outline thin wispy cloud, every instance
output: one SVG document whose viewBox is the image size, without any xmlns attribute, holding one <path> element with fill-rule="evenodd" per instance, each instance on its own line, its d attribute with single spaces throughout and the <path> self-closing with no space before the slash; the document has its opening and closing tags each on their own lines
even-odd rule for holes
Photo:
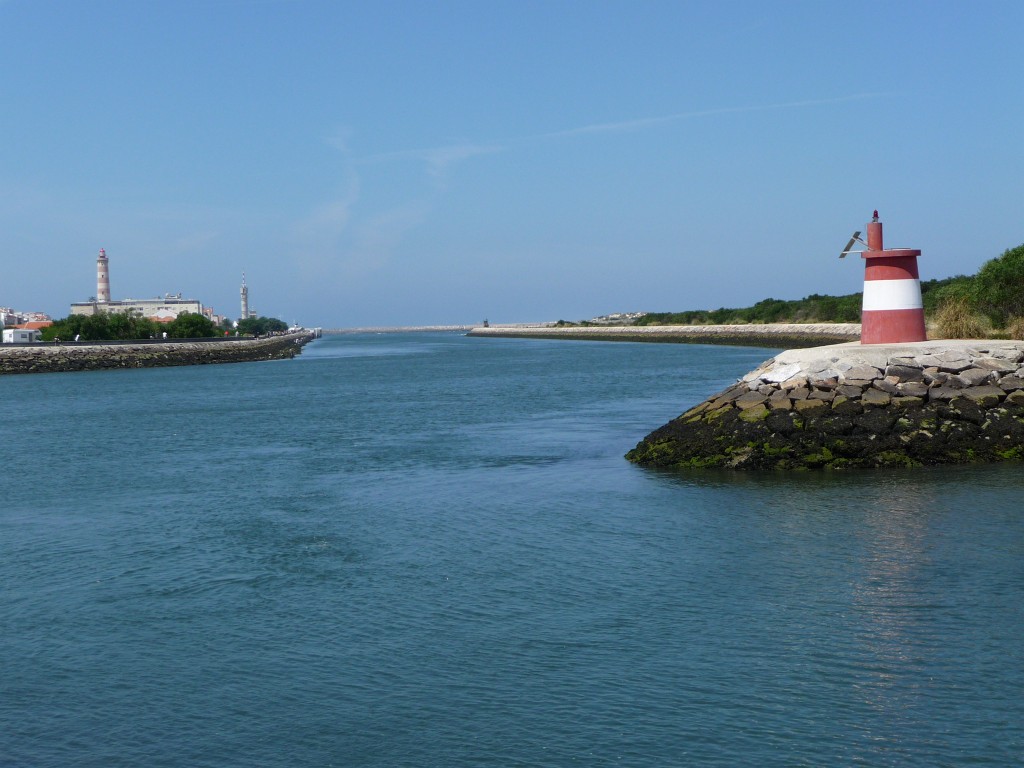
<svg viewBox="0 0 1024 768">
<path fill-rule="evenodd" d="M 560 130 L 509 138 L 496 142 L 454 144 L 437 147 L 385 152 L 358 158 L 355 162 L 368 164 L 399 160 L 418 160 L 423 162 L 432 177 L 441 178 L 457 164 L 478 156 L 507 152 L 517 145 L 540 141 L 561 139 L 592 134 L 633 132 L 684 120 L 724 115 L 775 111 L 841 104 L 878 98 L 889 94 L 880 92 L 856 94 L 822 99 L 803 100 L 765 104 L 714 108 L 682 112 L 659 116 L 643 117 L 603 123 L 596 123 Z M 343 149 L 348 150 L 347 141 Z"/>
<path fill-rule="evenodd" d="M 465 144 L 438 148 L 424 152 L 423 157 L 427 164 L 430 174 L 437 179 L 443 178 L 451 167 L 471 158 L 503 151 L 505 148 L 494 145 L 485 145 Z"/>
<path fill-rule="evenodd" d="M 751 105 L 690 111 L 661 116 L 640 118 L 604 123 L 599 123 L 525 137 L 520 140 L 556 139 L 588 134 L 630 132 L 668 123 L 689 119 L 722 115 L 780 110 L 839 104 L 875 98 L 884 95 L 880 93 L 867 93 L 824 99 L 795 101 L 763 105 Z"/>
<path fill-rule="evenodd" d="M 428 175 L 439 188 L 444 186 L 451 171 L 458 165 L 472 158 L 506 151 L 507 147 L 497 144 L 462 143 L 429 148 L 395 151 L 366 156 L 353 161 L 360 164 L 376 164 L 393 161 L 409 160 L 422 163 Z"/>
<path fill-rule="evenodd" d="M 349 143 L 353 132 L 350 128 L 345 127 L 328 136 L 325 141 L 330 146 L 346 154 L 350 151 Z"/>
</svg>

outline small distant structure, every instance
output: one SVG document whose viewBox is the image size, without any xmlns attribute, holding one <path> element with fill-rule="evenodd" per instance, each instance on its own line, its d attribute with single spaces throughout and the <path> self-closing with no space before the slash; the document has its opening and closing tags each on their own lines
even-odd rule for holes
<svg viewBox="0 0 1024 768">
<path fill-rule="evenodd" d="M 4 329 L 2 335 L 2 340 L 4 344 L 26 344 L 35 343 L 41 340 L 41 333 L 38 329 L 26 328 L 12 328 L 10 329 Z"/>
<path fill-rule="evenodd" d="M 625 313 L 619 312 L 596 317 L 584 322 L 594 325 L 607 325 L 611 326 L 624 325 L 633 325 L 641 317 L 647 313 L 637 312 L 629 312 Z"/>
<path fill-rule="evenodd" d="M 872 219 L 867 225 L 867 243 L 860 238 L 861 231 L 855 232 L 841 253 L 840 259 L 851 253 L 860 253 L 865 260 L 865 272 L 861 324 L 861 344 L 905 343 L 927 340 L 917 258 L 922 252 L 918 249 L 884 249 L 882 224 L 875 209 Z M 850 250 L 856 242 L 866 246 L 864 251 Z"/>
</svg>

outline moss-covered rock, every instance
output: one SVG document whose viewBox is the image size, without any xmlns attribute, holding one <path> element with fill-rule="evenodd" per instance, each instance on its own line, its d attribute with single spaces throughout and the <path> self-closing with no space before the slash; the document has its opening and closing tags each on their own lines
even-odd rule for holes
<svg viewBox="0 0 1024 768">
<path fill-rule="evenodd" d="M 751 469 L 832 469 L 866 467 L 910 467 L 923 465 L 1018 460 L 1024 457 L 1024 397 L 1012 396 L 1024 374 L 1024 342 L 988 342 L 984 349 L 976 342 L 974 348 L 941 349 L 941 345 L 899 350 L 886 356 L 869 348 L 847 348 L 851 358 L 808 354 L 824 350 L 802 350 L 812 363 L 795 370 L 793 360 L 782 354 L 745 377 L 741 381 L 651 433 L 626 455 L 630 461 L 646 466 Z M 941 376 L 923 377 L 926 362 L 949 360 L 947 367 L 987 370 L 992 375 L 978 378 L 978 385 L 949 388 Z M 806 386 L 785 388 L 787 384 L 806 378 Z"/>
</svg>

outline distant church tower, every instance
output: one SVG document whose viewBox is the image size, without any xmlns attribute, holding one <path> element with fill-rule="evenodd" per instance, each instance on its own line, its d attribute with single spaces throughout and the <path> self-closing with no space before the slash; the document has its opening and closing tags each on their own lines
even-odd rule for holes
<svg viewBox="0 0 1024 768">
<path fill-rule="evenodd" d="M 242 276 L 242 281 L 240 290 L 241 304 L 241 319 L 246 319 L 249 317 L 248 296 L 248 289 L 245 282 L 245 276 L 243 271 Z"/>
<path fill-rule="evenodd" d="M 111 299 L 108 263 L 108 259 L 106 254 L 105 249 L 101 248 L 97 260 L 97 277 L 96 300 L 99 303 L 109 303 Z"/>
</svg>

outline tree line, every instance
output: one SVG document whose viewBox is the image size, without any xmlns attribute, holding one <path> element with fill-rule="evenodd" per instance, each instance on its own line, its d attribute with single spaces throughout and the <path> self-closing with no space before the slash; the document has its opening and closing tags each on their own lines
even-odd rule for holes
<svg viewBox="0 0 1024 768">
<path fill-rule="evenodd" d="M 40 330 L 44 341 L 65 340 L 93 341 L 150 339 L 165 338 L 210 338 L 236 332 L 242 335 L 260 336 L 287 330 L 287 324 L 277 318 L 255 317 L 239 321 L 236 329 L 229 320 L 219 326 L 203 314 L 191 313 L 182 313 L 170 322 L 160 322 L 143 317 L 136 312 L 101 312 L 91 315 L 69 315 Z"/>
<path fill-rule="evenodd" d="M 1024 245 L 1019 245 L 984 263 L 974 276 L 963 275 L 920 282 L 926 318 L 945 337 L 1011 336 L 1019 339 L 1024 333 Z M 813 294 L 798 300 L 765 299 L 749 307 L 648 313 L 637 320 L 636 325 L 713 325 L 775 323 L 805 323 L 860 322 L 862 294 L 858 292 L 839 296 Z"/>
</svg>

